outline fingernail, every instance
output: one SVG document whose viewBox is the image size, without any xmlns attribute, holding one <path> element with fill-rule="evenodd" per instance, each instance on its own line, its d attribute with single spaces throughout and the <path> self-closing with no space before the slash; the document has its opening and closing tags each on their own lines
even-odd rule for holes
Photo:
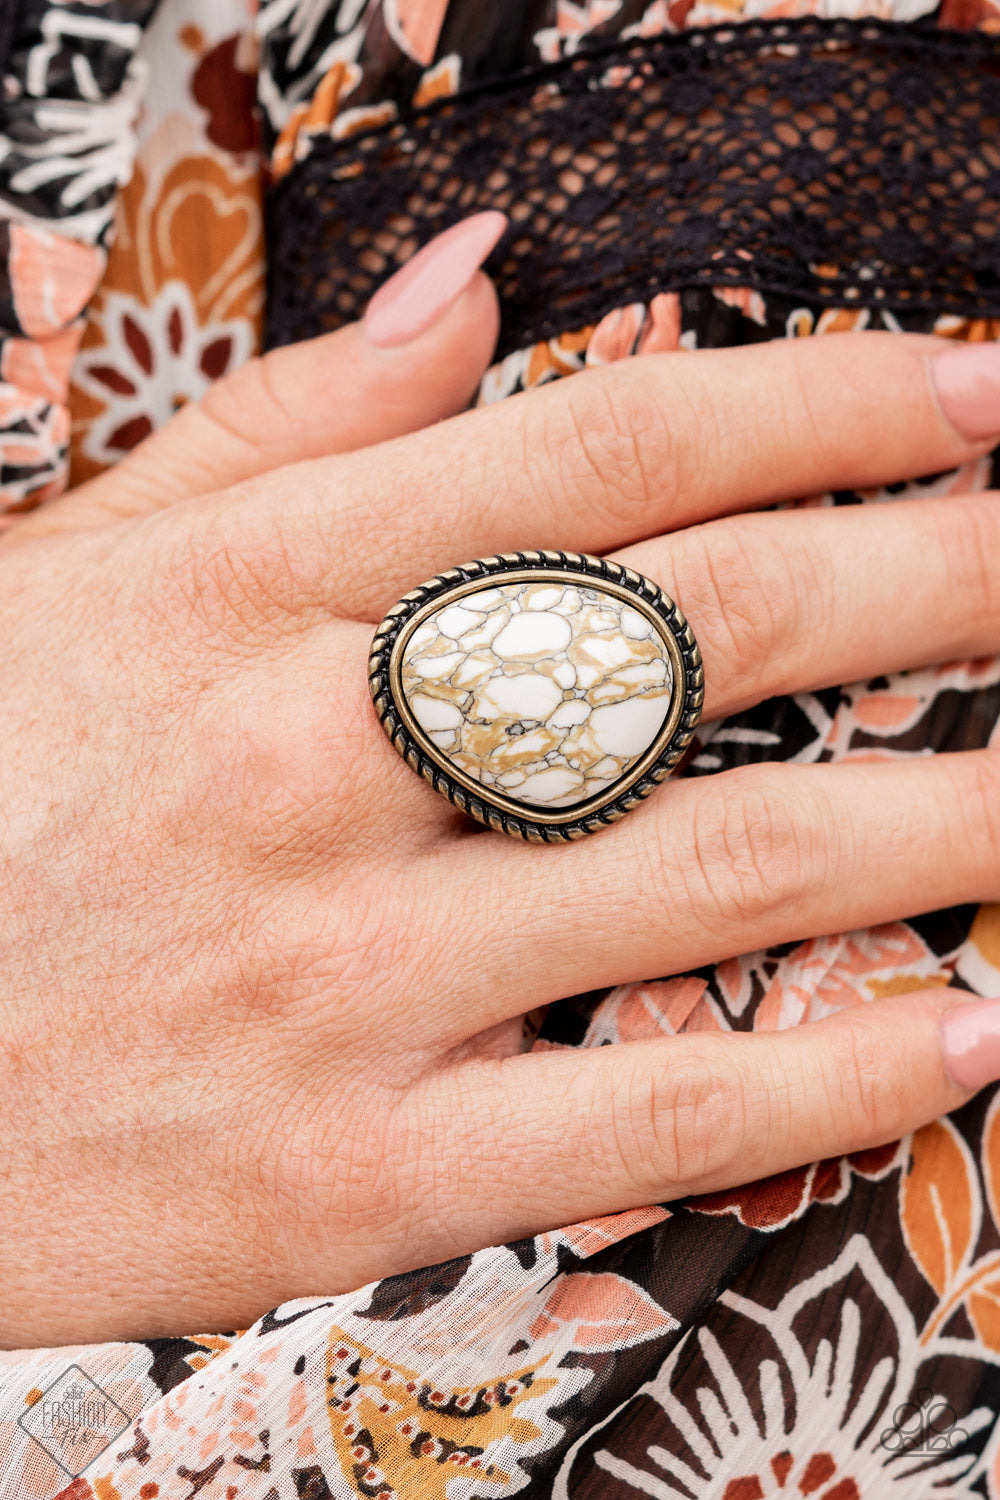
<svg viewBox="0 0 1000 1500">
<path fill-rule="evenodd" d="M 941 408 L 948 419 L 968 440 L 979 441 L 1000 434 L 1000 343 L 980 343 L 972 345 L 956 345 L 931 359 L 931 374 Z"/>
<path fill-rule="evenodd" d="M 495 246 L 507 227 L 507 217 L 499 211 L 486 211 L 461 221 L 437 236 L 424 246 L 374 294 L 364 318 L 364 329 L 369 342 L 378 347 L 391 347 L 409 342 L 430 327 L 459 296 Z"/>
<path fill-rule="evenodd" d="M 959 1003 L 943 1015 L 940 1022 L 942 1049 L 947 1070 L 954 1082 L 963 1089 L 976 1090 L 1000 1078 L 1000 998 Z"/>
</svg>

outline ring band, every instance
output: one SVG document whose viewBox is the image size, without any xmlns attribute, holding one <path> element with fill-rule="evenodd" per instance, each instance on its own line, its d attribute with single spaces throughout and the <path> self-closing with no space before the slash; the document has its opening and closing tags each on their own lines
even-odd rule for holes
<svg viewBox="0 0 1000 1500">
<path fill-rule="evenodd" d="M 375 632 L 369 663 L 369 687 L 381 724 L 397 751 L 437 792 L 484 825 L 534 843 L 574 840 L 618 820 L 669 775 L 693 737 L 705 694 L 700 650 L 681 610 L 651 580 L 612 561 L 575 553 L 533 551 L 498 555 L 454 567 L 406 594 L 387 614 Z"/>
</svg>

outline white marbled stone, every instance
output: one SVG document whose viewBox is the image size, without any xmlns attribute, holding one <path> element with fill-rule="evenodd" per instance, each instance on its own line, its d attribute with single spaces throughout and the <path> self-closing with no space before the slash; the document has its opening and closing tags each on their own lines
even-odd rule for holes
<svg viewBox="0 0 1000 1500">
<path fill-rule="evenodd" d="M 643 613 L 596 586 L 541 580 L 497 585 L 462 597 L 428 617 L 406 642 L 400 666 L 402 688 L 414 718 L 442 755 L 478 783 L 536 808 L 566 808 L 598 795 L 626 775 L 656 738 L 669 712 L 673 689 L 672 663 L 659 633 Z"/>
</svg>

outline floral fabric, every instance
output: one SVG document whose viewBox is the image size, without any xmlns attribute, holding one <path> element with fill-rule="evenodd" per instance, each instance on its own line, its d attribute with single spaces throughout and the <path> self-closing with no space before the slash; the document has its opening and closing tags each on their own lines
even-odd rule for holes
<svg viewBox="0 0 1000 1500">
<path fill-rule="evenodd" d="M 311 1297 L 266 1312 L 252 1328 L 122 1344 L 0 1353 L 0 1500 L 391 1500 L 491 1500 L 505 1496 L 743 1500 L 810 1495 L 832 1500 L 1000 1498 L 1000 1099 L 995 1089 L 899 1144 L 802 1168 L 744 1188 L 573 1225 L 327 1298 Z M 593 35 L 643 34 L 810 11 L 1000 30 L 994 0 L 802 0 L 523 0 L 505 7 L 464 0 L 265 0 L 256 19 L 256 62 L 241 0 L 167 0 L 137 47 L 146 11 L 123 5 L 42 5 L 19 10 L 6 95 L 55 137 L 64 91 L 74 91 L 76 135 L 98 145 L 73 157 L 75 176 L 38 176 L 44 150 L 0 182 L 6 204 L 0 369 L 10 405 L 0 409 L 0 480 L 8 515 L 51 494 L 65 479 L 71 365 L 74 473 L 96 473 L 254 348 L 260 303 L 261 241 L 250 108 L 254 67 L 264 153 L 273 179 L 294 171 L 316 140 L 367 130 L 415 102 L 567 53 Z M 977 994 L 1000 994 L 1000 907 L 966 908 L 746 955 L 700 971 L 567 1000 L 549 1009 L 533 1045 L 565 1048 L 708 1029 L 777 1029 L 929 983 Z M 685 775 L 757 761 L 897 758 L 998 743 L 1000 661 L 954 664 L 771 702 L 700 730 Z M 828 310 L 742 288 L 669 289 L 506 357 L 484 376 L 483 403 L 637 353 L 818 336 L 849 327 L 904 325 L 887 312 Z M 18 1425 L 71 1362 L 83 1368 L 133 1420 L 126 1433 L 73 1480 Z M 807 497 L 801 504 L 890 503 L 898 494 L 942 494 L 996 483 L 995 457 L 967 469 L 874 493 Z M 107 109 L 123 117 L 152 56 L 158 59 L 143 125 L 107 139 Z M 905 324 L 963 341 L 997 338 L 988 321 L 924 315 Z M 83 65 L 58 46 L 68 32 L 86 37 Z M 108 252 L 114 186 L 128 177 L 117 204 L 118 235 Z"/>
<path fill-rule="evenodd" d="M 31 0 L 11 16 L 0 133 L 0 203 L 4 212 L 0 243 L 0 424 L 0 485 L 5 518 L 56 493 L 64 485 L 69 425 L 65 396 L 69 371 L 82 331 L 81 315 L 101 278 L 117 188 L 130 177 L 134 152 L 134 128 L 145 71 L 134 56 L 153 1 L 108 0 L 99 6 Z"/>
<path fill-rule="evenodd" d="M 263 297 L 264 260 L 256 124 L 253 112 L 256 50 L 249 0 L 214 0 L 210 7 L 193 0 L 172 0 L 151 23 L 140 60 L 150 63 L 133 174 L 118 199 L 115 236 L 101 283 L 90 305 L 69 392 L 72 427 L 70 448 L 73 482 L 89 478 L 111 464 L 169 418 L 181 403 L 200 398 L 210 383 L 246 360 L 257 348 Z"/>
</svg>

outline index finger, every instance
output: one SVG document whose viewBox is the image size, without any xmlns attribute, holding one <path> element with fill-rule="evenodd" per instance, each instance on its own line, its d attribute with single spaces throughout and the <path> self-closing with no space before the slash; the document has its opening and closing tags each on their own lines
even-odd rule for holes
<svg viewBox="0 0 1000 1500">
<path fill-rule="evenodd" d="M 959 466 L 986 452 L 1000 427 L 1000 345 L 957 346 L 931 337 L 875 332 L 773 342 L 744 348 L 646 355 L 582 374 L 354 455 L 294 465 L 261 481 L 239 509 L 237 533 L 245 546 L 279 528 L 304 592 L 355 618 L 376 619 L 405 591 L 432 574 L 476 556 L 535 548 L 604 552 L 706 519 L 839 488 L 860 489 Z"/>
</svg>

